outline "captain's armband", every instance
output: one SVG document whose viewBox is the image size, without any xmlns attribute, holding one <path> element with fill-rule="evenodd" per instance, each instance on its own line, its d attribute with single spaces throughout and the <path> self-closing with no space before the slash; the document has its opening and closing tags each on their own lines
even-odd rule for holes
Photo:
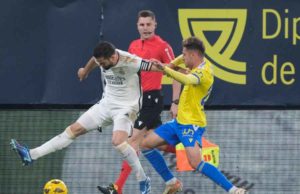
<svg viewBox="0 0 300 194">
<path fill-rule="evenodd" d="M 143 71 L 150 71 L 152 66 L 152 63 L 149 61 L 143 60 L 142 59 L 141 64 L 140 70 Z"/>
</svg>

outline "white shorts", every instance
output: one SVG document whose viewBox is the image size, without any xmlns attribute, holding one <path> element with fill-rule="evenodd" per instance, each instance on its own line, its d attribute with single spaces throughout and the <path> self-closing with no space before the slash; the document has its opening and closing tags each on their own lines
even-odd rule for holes
<svg viewBox="0 0 300 194">
<path fill-rule="evenodd" d="M 133 109 L 132 107 L 116 105 L 106 102 L 108 101 L 101 100 L 100 102 L 94 105 L 88 110 L 78 118 L 77 122 L 80 124 L 88 131 L 96 129 L 100 127 L 104 127 L 113 124 L 113 131 L 119 130 L 122 131 L 126 131 L 130 137 L 132 135 L 132 131 L 134 122 L 136 118 L 137 110 Z"/>
</svg>

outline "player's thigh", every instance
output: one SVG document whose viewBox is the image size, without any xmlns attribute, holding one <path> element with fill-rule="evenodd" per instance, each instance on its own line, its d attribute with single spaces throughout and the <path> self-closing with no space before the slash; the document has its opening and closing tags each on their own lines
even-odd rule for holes
<svg viewBox="0 0 300 194">
<path fill-rule="evenodd" d="M 184 125 L 178 124 L 178 130 L 176 131 L 181 143 L 182 143 L 185 148 L 188 160 L 189 160 L 190 165 L 194 168 L 196 168 L 199 163 L 200 163 L 202 159 L 200 147 L 202 147 L 202 136 L 205 131 L 205 128 L 203 128 L 193 125 Z"/>
<path fill-rule="evenodd" d="M 126 107 L 116 107 L 111 111 L 113 122 L 113 131 L 123 131 L 127 132 L 128 136 L 132 136 L 133 130 L 133 124 L 136 118 L 137 112 L 136 110 L 130 107 Z"/>
<path fill-rule="evenodd" d="M 201 149 L 198 143 L 195 143 L 194 147 L 185 147 L 185 149 L 187 156 L 188 159 L 190 164 L 193 168 L 197 168 L 198 164 L 202 161 Z"/>
<path fill-rule="evenodd" d="M 194 147 L 195 145 L 196 144 L 200 144 L 198 145 L 202 146 L 202 136 L 205 131 L 205 128 L 202 128 L 195 125 L 187 125 L 179 124 L 178 122 L 176 133 L 181 142 L 184 146 L 185 148 L 188 147 Z"/>
<path fill-rule="evenodd" d="M 104 104 L 100 102 L 94 105 L 79 117 L 76 122 L 80 124 L 80 125 L 88 131 L 96 129 L 105 125 L 107 125 L 112 122 L 111 118 L 108 117 L 109 113 L 108 114 L 109 109 L 106 108 Z"/>
<path fill-rule="evenodd" d="M 155 133 L 164 140 L 168 144 L 175 146 L 180 142 L 180 140 L 177 135 L 176 130 L 177 132 L 177 123 L 175 119 L 172 120 L 160 126 L 154 130 L 154 134 Z"/>
<path fill-rule="evenodd" d="M 131 146 L 134 147 L 135 150 L 137 150 L 141 142 L 145 136 L 145 135 L 147 131 L 146 132 L 146 128 L 139 130 L 140 129 L 136 129 L 134 127 L 133 132 L 133 133 L 131 137 L 129 137 L 128 141 Z"/>
<path fill-rule="evenodd" d="M 166 145 L 168 143 L 165 140 L 153 131 L 149 131 L 146 137 L 142 140 L 141 144 L 141 148 L 145 150 L 146 149 L 152 149 L 162 145 Z"/>
<path fill-rule="evenodd" d="M 154 130 L 149 131 L 147 135 L 143 141 L 142 142 L 142 147 L 145 148 L 150 148 L 157 147 L 159 146 L 168 144 L 173 145 L 175 146 L 179 141 L 175 131 L 176 131 L 176 124 L 174 121 L 170 121 L 160 126 L 153 131 Z"/>
</svg>

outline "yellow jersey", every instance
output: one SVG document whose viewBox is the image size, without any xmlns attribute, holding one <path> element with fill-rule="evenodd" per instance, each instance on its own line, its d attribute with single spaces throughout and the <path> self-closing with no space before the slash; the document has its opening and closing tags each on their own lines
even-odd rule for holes
<svg viewBox="0 0 300 194">
<path fill-rule="evenodd" d="M 183 124 L 193 124 L 204 128 L 207 124 L 206 119 L 206 115 L 204 110 L 204 106 L 205 102 L 208 98 L 211 92 L 213 83 L 214 81 L 214 77 L 211 63 L 208 60 L 204 59 L 204 62 L 197 67 L 191 70 L 189 74 L 191 74 L 197 78 L 198 80 L 197 84 L 185 84 L 179 100 L 178 109 L 177 119 L 178 123 Z"/>
</svg>

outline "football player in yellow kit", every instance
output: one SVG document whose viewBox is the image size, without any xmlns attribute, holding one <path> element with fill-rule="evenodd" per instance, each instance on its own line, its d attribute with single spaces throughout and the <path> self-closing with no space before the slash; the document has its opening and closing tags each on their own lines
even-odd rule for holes
<svg viewBox="0 0 300 194">
<path fill-rule="evenodd" d="M 201 138 L 206 128 L 206 115 L 204 111 L 204 105 L 211 92 L 214 79 L 214 77 L 211 63 L 204 58 L 205 49 L 202 41 L 195 37 L 190 37 L 183 41 L 183 46 L 182 55 L 176 58 L 172 63 L 173 65 L 182 66 L 179 64 L 185 64 L 188 69 L 187 74 L 176 71 L 164 65 L 157 61 L 155 64 L 157 68 L 161 69 L 164 73 L 183 84 L 184 86 L 183 90 L 180 96 L 178 107 L 178 113 L 176 118 L 160 126 L 152 133 L 148 135 L 142 143 L 143 151 L 144 155 L 156 170 L 163 172 L 164 170 L 160 164 L 162 159 L 153 152 L 154 148 L 166 144 L 176 145 L 176 144 L 181 143 L 184 145 L 190 165 L 197 171 L 205 175 L 229 193 L 234 194 L 243 194 L 247 192 L 244 189 L 235 187 L 216 167 L 206 162 L 202 159 L 200 150 L 202 143 Z M 172 191 L 172 187 L 167 193 L 174 193 L 177 191 Z"/>
</svg>

